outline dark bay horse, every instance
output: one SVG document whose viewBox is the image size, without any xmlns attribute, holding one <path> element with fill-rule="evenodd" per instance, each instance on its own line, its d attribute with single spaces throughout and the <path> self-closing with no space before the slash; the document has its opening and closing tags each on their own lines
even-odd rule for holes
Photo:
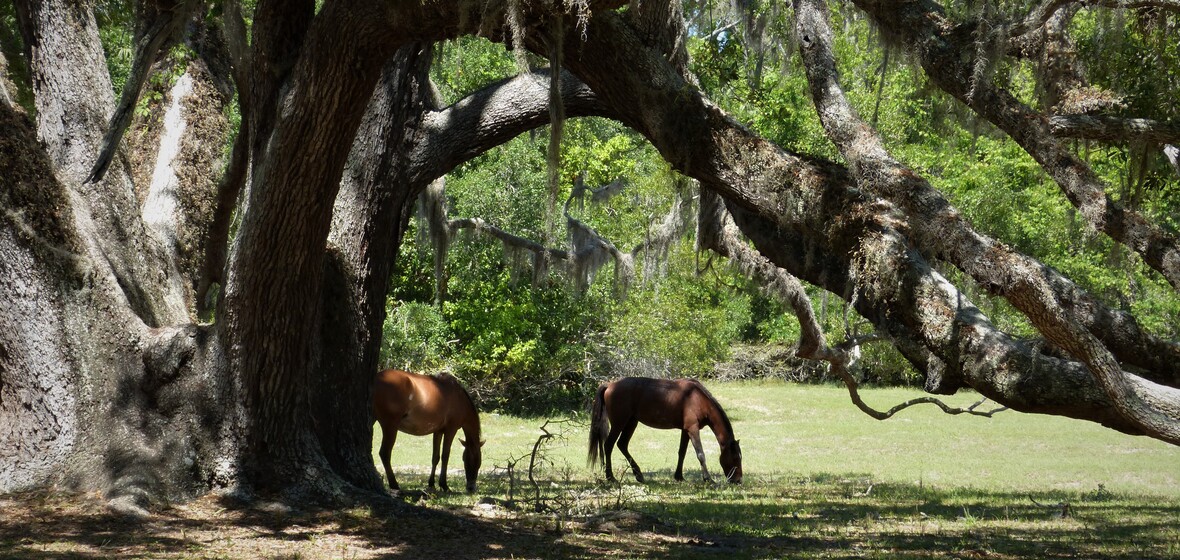
<svg viewBox="0 0 1180 560">
<path fill-rule="evenodd" d="M 434 377 L 392 369 L 377 373 L 373 389 L 373 412 L 383 432 L 379 453 L 391 488 L 397 490 L 399 486 L 391 469 L 390 456 L 399 431 L 416 436 L 433 435 L 433 451 L 429 487 L 433 490 L 435 483 L 435 467 L 439 464 L 441 447 L 441 470 L 439 474 L 439 485 L 443 491 L 449 491 L 447 483 L 447 466 L 453 439 L 459 429 L 463 430 L 465 439 L 459 439 L 464 448 L 463 457 L 468 493 L 474 492 L 481 460 L 480 420 L 476 409 L 469 395 L 454 376 L 444 373 Z"/>
<path fill-rule="evenodd" d="M 742 478 L 742 456 L 729 419 L 714 397 L 696 380 L 683 379 L 673 380 L 627 377 L 600 387 L 592 406 L 588 461 L 593 466 L 602 458 L 608 480 L 614 481 L 611 460 L 612 447 L 616 444 L 629 463 L 638 482 L 644 482 L 642 472 L 628 450 L 628 444 L 639 422 L 657 429 L 681 429 L 678 463 L 674 476 L 676 480 L 683 480 L 683 464 L 688 442 L 692 442 L 701 466 L 704 480 L 710 480 L 699 435 L 700 428 L 707 426 L 711 428 L 720 446 L 720 464 L 727 479 L 733 483 L 740 483 Z"/>
</svg>

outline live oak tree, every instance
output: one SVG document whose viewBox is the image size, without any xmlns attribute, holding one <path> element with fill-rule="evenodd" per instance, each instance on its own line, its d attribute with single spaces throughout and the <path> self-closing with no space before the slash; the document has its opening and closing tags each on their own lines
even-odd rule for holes
<svg viewBox="0 0 1180 560">
<path fill-rule="evenodd" d="M 704 96 L 689 68 L 684 12 L 679 2 L 328 2 L 258 2 L 247 30 L 239 3 L 143 1 L 137 4 L 133 65 L 116 103 L 91 5 L 81 0 L 18 0 L 13 3 L 23 51 L 3 53 L 21 71 L 0 82 L 0 206 L 0 459 L 0 489 L 54 482 L 106 491 L 114 506 L 130 510 L 223 487 L 290 498 L 334 502 L 372 495 L 382 487 L 370 458 L 369 382 L 375 368 L 389 276 L 416 197 L 455 166 L 529 129 L 563 118 L 601 114 L 644 135 L 674 169 L 700 184 L 700 245 L 727 256 L 789 300 L 804 327 L 798 354 L 845 369 L 850 341 L 827 343 L 801 290 L 801 279 L 843 298 L 923 375 L 927 392 L 946 395 L 967 386 L 1012 409 L 1091 420 L 1121 431 L 1180 444 L 1180 344 L 1148 333 L 1131 312 L 1112 307 L 1048 266 L 979 231 L 924 177 L 898 160 L 846 100 L 834 64 L 826 5 L 799 0 L 792 9 L 798 48 L 819 120 L 845 163 L 783 149 L 753 132 Z M 1175 122 L 1107 114 L 1078 116 L 1067 107 L 1110 108 L 1071 58 L 1069 22 L 1080 8 L 1146 10 L 1174 31 L 1180 8 L 1171 0 L 1082 2 L 1048 1 L 1021 12 L 1007 7 L 954 16 L 934 1 L 853 2 L 892 48 L 904 49 L 934 85 L 1018 143 L 1057 184 L 1090 227 L 1127 248 L 1175 289 L 1180 281 L 1177 233 L 1108 194 L 1111 189 L 1075 150 L 1071 139 L 1139 140 L 1158 148 L 1177 143 Z M 427 78 L 433 43 L 476 34 L 549 59 L 554 67 L 490 85 L 448 107 L 440 107 Z M 940 268 L 945 266 L 1024 313 L 1043 338 L 1023 340 L 997 326 Z M 999 57 L 1041 61 L 1045 104 L 1028 106 L 993 71 Z M 129 127 L 151 74 L 175 66 L 155 119 Z M 752 43 L 764 44 L 765 13 L 739 2 Z M 233 103 L 242 121 L 231 143 L 226 107 Z M 179 61 L 167 54 L 178 43 L 194 54 Z M 26 115 L 17 101 L 32 97 L 32 111 Z"/>
</svg>

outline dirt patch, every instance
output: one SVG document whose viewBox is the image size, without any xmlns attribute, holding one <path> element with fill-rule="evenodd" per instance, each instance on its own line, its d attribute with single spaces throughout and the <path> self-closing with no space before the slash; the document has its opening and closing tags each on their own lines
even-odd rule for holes
<svg viewBox="0 0 1180 560">
<path fill-rule="evenodd" d="M 625 513 L 580 520 L 561 520 L 524 515 L 487 503 L 471 508 L 439 509 L 424 501 L 382 514 L 367 508 L 319 512 L 297 511 L 278 505 L 241 505 L 215 495 L 160 510 L 143 520 L 111 512 L 99 496 L 37 492 L 0 496 L 0 559 L 123 558 L 322 559 L 429 558 L 601 558 L 666 556 L 674 546 L 713 546 L 699 537 L 683 536 L 640 514 Z"/>
</svg>

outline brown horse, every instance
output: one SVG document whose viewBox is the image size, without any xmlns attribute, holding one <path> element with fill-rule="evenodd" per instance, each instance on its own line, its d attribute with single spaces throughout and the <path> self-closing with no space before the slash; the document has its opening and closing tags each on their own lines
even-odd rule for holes
<svg viewBox="0 0 1180 560">
<path fill-rule="evenodd" d="M 676 480 L 683 480 L 683 464 L 688 442 L 691 440 L 701 466 L 704 480 L 710 480 L 699 435 L 700 428 L 707 426 L 711 428 L 720 446 L 720 464 L 727 479 L 733 483 L 740 483 L 742 478 L 742 458 L 739 442 L 735 439 L 731 423 L 726 414 L 716 400 L 698 381 L 685 379 L 671 380 L 627 377 L 600 387 L 592 407 L 588 458 L 591 466 L 595 466 L 601 456 L 605 467 L 607 480 L 615 481 L 611 461 L 611 451 L 617 440 L 618 447 L 628 461 L 637 480 L 644 482 L 642 472 L 628 450 L 628 444 L 639 422 L 656 429 L 681 429 L 678 463 L 674 476 Z"/>
<path fill-rule="evenodd" d="M 433 435 L 433 451 L 429 488 L 435 487 L 435 469 L 440 459 L 440 444 L 442 465 L 439 475 L 439 485 L 443 491 L 449 491 L 447 483 L 447 465 L 453 440 L 458 430 L 463 429 L 465 438 L 459 441 L 464 446 L 463 457 L 468 493 L 474 492 L 481 460 L 480 420 L 476 409 L 469 395 L 454 376 L 444 373 L 433 377 L 391 369 L 379 373 L 376 377 L 373 390 L 373 411 L 383 433 L 379 452 L 391 489 L 400 489 L 390 466 L 390 456 L 399 431 L 416 436 Z"/>
</svg>

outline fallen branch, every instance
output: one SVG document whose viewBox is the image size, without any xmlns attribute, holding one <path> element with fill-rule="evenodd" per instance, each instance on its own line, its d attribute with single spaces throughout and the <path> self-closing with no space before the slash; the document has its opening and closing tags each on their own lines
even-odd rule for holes
<svg viewBox="0 0 1180 560">
<path fill-rule="evenodd" d="M 1071 506 L 1069 502 L 1062 501 L 1055 504 L 1043 504 L 1039 502 L 1030 494 L 1029 498 L 1036 506 L 1044 508 L 1055 508 L 1056 510 L 1053 517 L 1064 518 L 1072 517 Z"/>
</svg>

